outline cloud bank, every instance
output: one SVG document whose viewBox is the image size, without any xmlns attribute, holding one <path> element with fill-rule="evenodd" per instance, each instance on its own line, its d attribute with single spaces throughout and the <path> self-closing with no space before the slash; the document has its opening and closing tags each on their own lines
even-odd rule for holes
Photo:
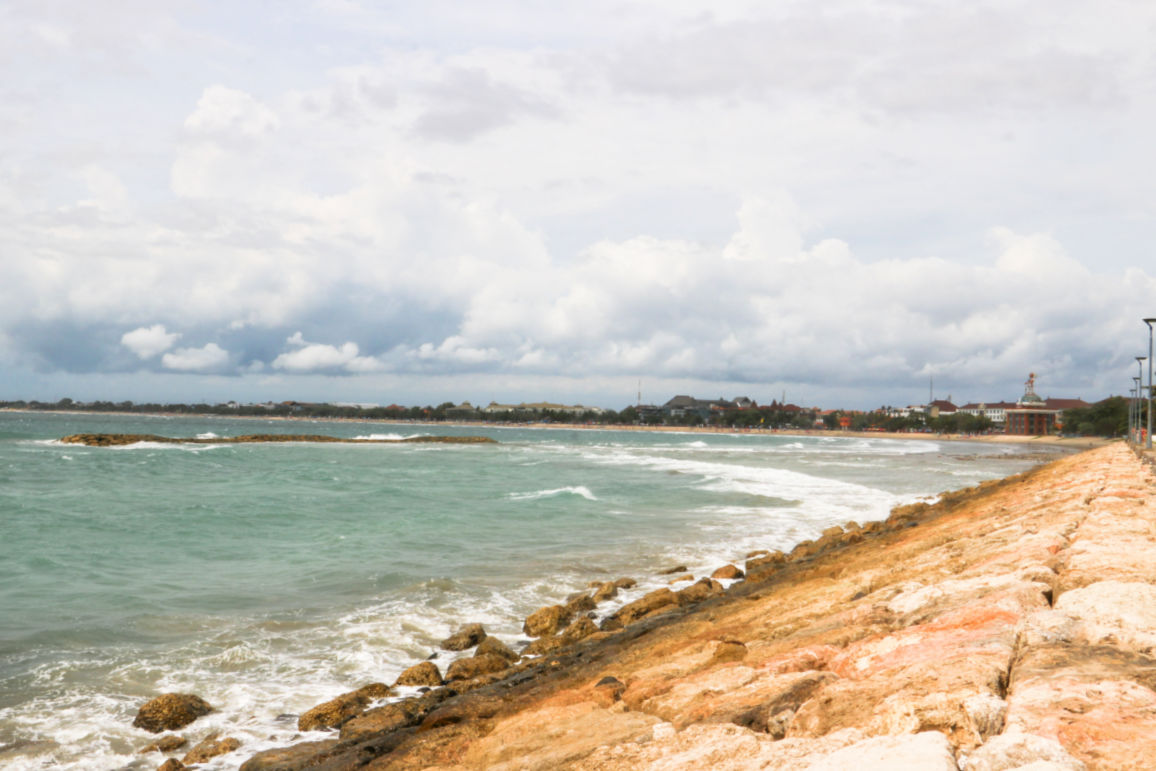
<svg viewBox="0 0 1156 771">
<path fill-rule="evenodd" d="M 1049 6 L 942 8 L 839 2 L 826 11 L 747 4 L 594 3 L 580 13 L 493 2 L 471 9 L 429 7 L 386 14 L 370 4 L 287 6 L 279 22 L 296 40 L 296 57 L 259 35 L 268 19 L 184 16 L 162 3 L 141 14 L 113 7 L 97 18 L 69 3 L 9 5 L 0 34 L 5 57 L 26 64 L 0 87 L 0 124 L 14 149 L 0 164 L 0 357 L 14 398 L 50 397 L 42 389 L 113 388 L 128 378 L 179 397 L 208 389 L 224 398 L 321 398 L 381 401 L 552 397 L 551 388 L 620 407 L 644 379 L 659 400 L 685 388 L 744 391 L 766 401 L 785 390 L 859 408 L 921 398 L 932 375 L 959 399 L 1013 399 L 1028 370 L 1053 394 L 1097 398 L 1126 390 L 1156 287 L 1145 249 L 1156 233 L 1150 182 L 1156 172 L 1143 127 L 1156 117 L 1156 74 L 1144 34 L 1156 11 L 1124 2 L 1054 15 Z"/>
</svg>

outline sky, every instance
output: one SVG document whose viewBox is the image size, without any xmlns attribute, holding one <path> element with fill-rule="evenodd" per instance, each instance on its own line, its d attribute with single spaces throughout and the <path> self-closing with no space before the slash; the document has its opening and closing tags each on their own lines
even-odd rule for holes
<svg viewBox="0 0 1156 771">
<path fill-rule="evenodd" d="M 832 0 L 823 3 L 662 0 L 382 1 L 0 0 L 0 399 L 178 401 L 314 401 L 417 404 L 558 401 L 615 408 L 687 394 L 861 409 L 949 398 L 956 402 L 1015 400 L 1032 371 L 1041 396 L 1098 399 L 1127 392 L 1149 341 L 1143 317 L 1156 317 L 1156 4 L 1145 1 L 999 0 Z"/>
</svg>

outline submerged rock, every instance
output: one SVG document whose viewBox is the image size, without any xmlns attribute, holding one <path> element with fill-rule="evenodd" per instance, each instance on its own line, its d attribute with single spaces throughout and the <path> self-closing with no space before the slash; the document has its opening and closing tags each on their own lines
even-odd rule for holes
<svg viewBox="0 0 1156 771">
<path fill-rule="evenodd" d="M 133 726 L 154 733 L 179 729 L 194 722 L 196 719 L 213 711 L 212 707 L 200 697 L 192 694 L 166 693 L 151 700 L 142 706 L 133 722 Z"/>
<path fill-rule="evenodd" d="M 138 754 L 144 754 L 152 752 L 158 752 L 165 753 L 174 751 L 184 746 L 188 743 L 188 738 L 174 734 L 170 734 L 159 739 L 147 745 L 140 750 Z"/>
<path fill-rule="evenodd" d="M 216 731 L 207 736 L 187 753 L 180 761 L 185 764 L 202 764 L 215 757 L 232 752 L 239 748 L 241 744 L 239 740 L 229 737 L 218 739 L 219 735 Z"/>
<path fill-rule="evenodd" d="M 721 567 L 716 570 L 711 574 L 710 578 L 717 580 L 732 580 L 744 578 L 744 572 L 736 566 L 732 564 L 728 564 Z"/>
</svg>

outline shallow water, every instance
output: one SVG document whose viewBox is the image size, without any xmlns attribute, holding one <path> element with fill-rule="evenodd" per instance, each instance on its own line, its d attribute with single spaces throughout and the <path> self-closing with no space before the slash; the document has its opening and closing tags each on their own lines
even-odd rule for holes
<svg viewBox="0 0 1156 771">
<path fill-rule="evenodd" d="M 160 756 L 133 755 L 151 736 L 130 726 L 141 702 L 164 691 L 195 692 L 219 709 L 184 732 L 195 738 L 215 726 L 242 740 L 246 751 L 218 759 L 210 768 L 232 768 L 256 749 L 286 743 L 295 735 L 296 713 L 369 681 L 392 681 L 462 622 L 479 621 L 507 643 L 518 644 L 523 616 L 596 580 L 631 575 L 641 583 L 616 601 L 621 605 L 660 583 L 655 570 L 681 563 L 699 575 L 759 547 L 786 549 L 834 524 L 884 518 L 892 506 L 1030 467 L 1013 445 L 951 443 L 949 456 L 938 441 L 500 428 L 120 416 L 0 413 L 0 767 L 7 769 L 154 769 Z M 249 433 L 318 433 L 354 437 L 397 438 L 422 433 L 484 434 L 498 439 L 498 446 L 297 444 L 76 446 L 53 441 L 70 433 L 100 431 L 218 437 Z"/>
</svg>

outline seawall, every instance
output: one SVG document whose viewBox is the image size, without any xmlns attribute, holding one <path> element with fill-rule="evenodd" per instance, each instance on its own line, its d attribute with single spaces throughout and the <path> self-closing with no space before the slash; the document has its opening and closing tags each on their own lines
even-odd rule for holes
<svg viewBox="0 0 1156 771">
<path fill-rule="evenodd" d="M 791 553 L 748 559 L 746 578 L 724 591 L 704 590 L 696 602 L 661 603 L 621 629 L 601 631 L 509 669 L 451 683 L 405 702 L 350 712 L 332 738 L 253 756 L 242 769 L 630 769 L 1003 769 L 1128 769 L 1156 768 L 1156 478 L 1122 442 L 1054 461 L 1022 475 L 946 495 L 939 504 L 898 509 L 887 522 L 830 534 Z"/>
</svg>

